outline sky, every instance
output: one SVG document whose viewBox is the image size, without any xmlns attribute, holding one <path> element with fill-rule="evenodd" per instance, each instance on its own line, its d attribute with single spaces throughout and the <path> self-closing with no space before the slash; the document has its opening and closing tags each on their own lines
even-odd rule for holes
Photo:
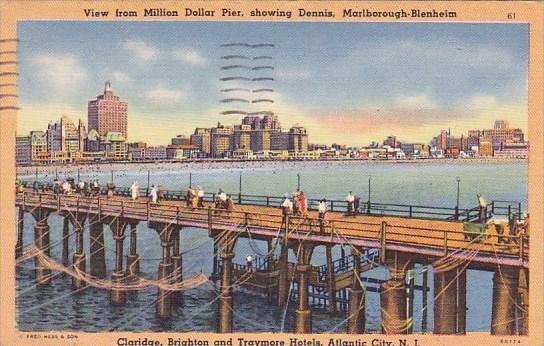
<svg viewBox="0 0 544 346">
<path fill-rule="evenodd" d="M 103 92 L 105 80 L 110 80 L 115 94 L 128 103 L 128 140 L 167 145 L 175 135 L 192 133 L 195 127 L 213 127 L 219 122 L 227 125 L 240 123 L 242 115 L 222 115 L 223 110 L 274 111 L 285 129 L 300 123 L 308 129 L 310 143 L 360 145 L 382 140 L 388 135 L 395 135 L 401 140 L 427 142 L 442 129 L 450 128 L 455 136 L 474 128 L 491 128 L 495 119 L 506 119 L 513 126 L 527 130 L 528 25 L 521 24 L 411 23 L 289 23 L 239 22 L 119 22 L 23 21 L 18 24 L 19 48 L 19 106 L 18 135 L 33 130 L 45 130 L 48 123 L 64 115 L 87 122 L 87 102 Z M 274 103 L 220 102 L 226 98 L 273 99 Z M 223 47 L 229 43 L 273 43 L 274 47 Z M 260 81 L 220 81 L 233 76 L 274 78 Z M 220 92 L 230 88 L 273 89 L 273 92 Z M 269 56 L 273 59 L 223 59 L 229 55 Z M 221 69 L 226 65 L 265 66 L 275 67 L 255 70 L 241 68 Z"/>
</svg>

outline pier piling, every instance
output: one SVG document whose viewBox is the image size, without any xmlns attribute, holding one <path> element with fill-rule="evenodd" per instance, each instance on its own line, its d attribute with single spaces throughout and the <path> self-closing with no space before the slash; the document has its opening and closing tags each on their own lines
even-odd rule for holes
<svg viewBox="0 0 544 346">
<path fill-rule="evenodd" d="M 63 221 L 62 242 L 62 262 L 64 266 L 68 266 L 69 264 L 69 245 L 70 225 L 70 221 L 68 217 L 64 217 Z"/>
<path fill-rule="evenodd" d="M 168 283 L 171 282 L 172 264 L 170 253 L 171 242 L 164 241 L 161 242 L 162 250 L 162 259 L 159 264 L 158 275 L 158 279 L 159 281 L 163 280 Z M 156 310 L 156 314 L 159 319 L 168 319 L 171 315 L 171 291 L 160 287 L 159 286 L 157 294 Z"/>
<path fill-rule="evenodd" d="M 114 286 L 111 290 L 110 298 L 112 305 L 122 305 L 126 303 L 126 290 L 122 287 L 125 282 L 125 274 L 123 270 L 123 242 L 125 237 L 124 232 L 126 225 L 126 223 L 118 219 L 111 223 L 110 227 L 113 232 L 113 238 L 116 244 L 115 264 L 115 270 L 112 274 L 112 281 Z"/>
<path fill-rule="evenodd" d="M 106 277 L 106 263 L 105 258 L 104 237 L 103 224 L 98 221 L 93 222 L 89 222 L 90 244 L 90 274 L 94 277 L 102 279 Z"/>
<path fill-rule="evenodd" d="M 354 248 L 352 249 L 353 263 L 353 271 L 351 287 L 348 290 L 349 297 L 348 306 L 347 334 L 359 334 L 364 332 L 365 326 L 365 291 L 361 284 L 360 278 L 361 270 L 361 262 L 359 249 Z"/>
<path fill-rule="evenodd" d="M 181 233 L 179 229 L 173 234 L 172 249 L 172 266 L 173 264 L 172 273 L 172 281 L 175 283 L 181 283 L 183 280 L 183 262 L 181 253 L 180 248 L 180 239 Z M 172 293 L 172 305 L 183 306 L 183 292 L 178 290 Z"/>
<path fill-rule="evenodd" d="M 137 280 L 137 278 L 140 272 L 140 257 L 137 251 L 137 223 L 130 223 L 130 244 L 129 253 L 127 256 L 126 270 L 126 274 L 127 280 L 133 281 Z"/>
<path fill-rule="evenodd" d="M 35 212 L 32 213 L 36 221 L 34 229 L 35 242 L 35 246 L 45 255 L 50 257 L 50 228 L 48 224 L 47 219 L 49 215 L 49 211 L 42 208 L 38 208 Z M 36 274 L 35 278 L 38 286 L 41 286 L 49 284 L 51 279 L 51 270 L 43 266 L 43 265 L 37 257 L 35 260 Z"/>
<path fill-rule="evenodd" d="M 334 314 L 337 312 L 336 291 L 336 281 L 333 264 L 332 255 L 332 245 L 327 245 L 326 247 L 327 281 L 328 303 L 328 311 L 330 314 Z"/>
<path fill-rule="evenodd" d="M 222 260 L 221 277 L 221 281 L 219 305 L 218 333 L 232 333 L 233 315 L 233 308 L 232 285 L 232 260 L 234 256 L 234 253 L 225 251 L 221 255 Z"/>
<path fill-rule="evenodd" d="M 520 269 L 519 280 L 519 288 L 518 286 L 519 299 L 517 315 L 518 322 L 518 331 L 519 335 L 528 335 L 529 311 L 529 274 L 527 269 Z"/>
<path fill-rule="evenodd" d="M 514 335 L 516 332 L 516 318 L 515 314 L 516 306 L 515 307 L 516 300 L 512 297 L 517 297 L 518 293 L 519 277 L 519 269 L 517 269 L 499 265 L 493 277 L 493 294 L 492 305 L 491 328 L 491 335 Z"/>
<path fill-rule="evenodd" d="M 84 216 L 77 215 L 73 217 L 72 216 L 71 220 L 76 233 L 76 250 L 73 256 L 73 269 L 81 273 L 85 273 L 86 269 L 86 257 L 84 252 L 83 241 L 83 235 L 84 225 L 86 217 Z M 72 290 L 79 290 L 86 286 L 86 282 L 82 278 L 78 276 L 72 276 Z"/>
<path fill-rule="evenodd" d="M 384 253 L 386 263 L 389 267 L 390 279 L 382 283 L 380 289 L 381 316 L 382 320 L 382 333 L 387 334 L 406 334 L 408 330 L 407 312 L 406 305 L 407 299 L 405 279 L 406 269 L 410 262 L 409 258 L 397 252 L 388 252 L 386 257 Z"/>
<path fill-rule="evenodd" d="M 18 258 L 22 256 L 23 250 L 23 243 L 24 221 L 24 209 L 21 205 L 18 209 L 18 226 L 17 239 L 15 251 L 15 257 Z"/>
<path fill-rule="evenodd" d="M 298 307 L 295 312 L 295 333 L 306 334 L 312 332 L 312 312 L 309 307 L 308 300 L 308 292 L 309 276 L 311 272 L 311 268 L 310 261 L 313 250 L 313 245 L 309 244 L 301 243 L 298 248 L 297 253 L 298 261 L 296 267 L 296 271 L 298 275 Z"/>
<path fill-rule="evenodd" d="M 281 243 L 280 256 L 278 260 L 278 288 L 277 296 L 278 306 L 282 308 L 285 307 L 289 298 L 289 289 L 290 283 L 288 275 L 288 247 L 289 217 L 286 215 L 283 222 L 284 226 L 284 234 Z"/>
</svg>

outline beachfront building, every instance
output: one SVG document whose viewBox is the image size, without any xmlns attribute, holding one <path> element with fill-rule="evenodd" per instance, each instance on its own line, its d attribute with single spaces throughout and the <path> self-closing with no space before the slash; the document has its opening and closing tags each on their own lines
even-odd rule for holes
<svg viewBox="0 0 544 346">
<path fill-rule="evenodd" d="M 128 156 L 128 145 L 125 141 L 125 139 L 121 133 L 115 132 L 108 132 L 105 136 L 101 136 L 95 129 L 89 130 L 89 132 L 85 141 L 85 152 L 80 156 L 95 159 L 100 158 L 117 161 L 122 160 L 127 160 Z M 98 153 L 96 154 L 89 154 L 91 153 Z"/>
<path fill-rule="evenodd" d="M 86 127 L 80 119 L 77 126 L 68 116 L 64 115 L 55 123 L 50 122 L 46 131 L 47 148 L 48 152 L 63 151 L 70 153 L 84 150 L 84 143 L 86 136 Z"/>
<path fill-rule="evenodd" d="M 171 139 L 171 144 L 174 145 L 187 145 L 191 144 L 190 139 L 190 138 L 183 135 L 177 135 L 176 137 Z"/>
<path fill-rule="evenodd" d="M 306 128 L 299 125 L 294 125 L 296 126 L 291 127 L 289 131 L 289 146 L 288 150 L 291 152 L 304 152 L 308 151 L 308 136 Z"/>
<path fill-rule="evenodd" d="M 166 153 L 167 159 L 172 160 L 181 160 L 198 158 L 200 153 L 199 147 L 189 144 L 177 145 L 173 145 L 173 144 L 166 147 Z"/>
<path fill-rule="evenodd" d="M 273 150 L 278 150 L 282 151 L 291 149 L 290 148 L 290 133 L 280 130 L 278 130 L 270 132 L 270 149 Z"/>
<path fill-rule="evenodd" d="M 478 155 L 482 157 L 489 157 L 493 156 L 493 151 L 494 153 L 493 146 L 493 145 L 491 141 L 480 141 L 479 149 L 478 151 Z"/>
<path fill-rule="evenodd" d="M 47 149 L 47 139 L 46 135 L 44 131 L 31 131 L 30 134 L 31 156 L 31 160 L 36 163 L 47 163 L 49 157 Z"/>
<path fill-rule="evenodd" d="M 211 129 L 211 155 L 216 158 L 229 157 L 233 146 L 233 133 L 234 131 L 232 126 L 225 126 L 219 123 L 218 123 L 217 127 Z"/>
<path fill-rule="evenodd" d="M 30 136 L 16 136 L 16 144 L 15 148 L 16 154 L 16 165 L 24 165 L 31 164 L 32 153 L 31 146 Z"/>
<path fill-rule="evenodd" d="M 499 150 L 494 151 L 494 156 L 501 158 L 528 158 L 528 154 L 529 146 L 527 142 L 520 143 L 518 142 L 512 142 L 510 141 L 502 144 Z"/>
<path fill-rule="evenodd" d="M 114 94 L 110 82 L 106 81 L 103 94 L 99 95 L 95 99 L 88 102 L 88 124 L 89 130 L 95 129 L 101 136 L 105 136 L 109 132 L 121 133 L 126 140 L 127 136 L 128 103 L 120 100 L 120 97 Z"/>
<path fill-rule="evenodd" d="M 211 153 L 211 133 L 210 129 L 206 128 L 196 128 L 194 132 L 190 137 L 190 144 L 195 145 L 199 150 L 201 156 L 209 157 Z"/>
<path fill-rule="evenodd" d="M 234 125 L 233 150 L 240 149 L 250 149 L 251 145 L 251 125 L 242 124 L 240 125 Z"/>
</svg>

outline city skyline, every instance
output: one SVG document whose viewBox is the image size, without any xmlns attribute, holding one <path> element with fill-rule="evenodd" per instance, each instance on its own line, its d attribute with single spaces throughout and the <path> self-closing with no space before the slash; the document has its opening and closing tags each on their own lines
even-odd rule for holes
<svg viewBox="0 0 544 346">
<path fill-rule="evenodd" d="M 496 119 L 505 119 L 527 133 L 527 25 L 471 24 L 331 24 L 318 26 L 311 23 L 238 23 L 234 26 L 227 23 L 108 23 L 97 27 L 93 23 L 25 22 L 20 24 L 21 41 L 20 110 L 18 134 L 46 127 L 48 122 L 65 114 L 86 121 L 87 102 L 100 94 L 105 80 L 112 79 L 114 92 L 129 103 L 129 141 L 143 141 L 157 145 L 179 134 L 190 134 L 195 127 L 208 127 L 217 122 L 228 124 L 236 122 L 240 116 L 220 116 L 221 83 L 220 56 L 229 52 L 218 49 L 221 43 L 243 38 L 250 42 L 273 41 L 274 72 L 272 85 L 275 89 L 273 111 L 287 124 L 305 126 L 312 135 L 311 143 L 363 145 L 391 134 L 408 141 L 428 141 L 439 128 L 451 128 L 456 134 L 475 128 L 485 128 Z M 65 32 L 75 31 L 84 35 L 78 42 L 70 40 Z M 304 34 L 315 29 L 310 40 L 303 40 Z M 343 40 L 334 40 L 340 34 Z M 46 41 L 42 35 L 50 35 Z"/>
</svg>

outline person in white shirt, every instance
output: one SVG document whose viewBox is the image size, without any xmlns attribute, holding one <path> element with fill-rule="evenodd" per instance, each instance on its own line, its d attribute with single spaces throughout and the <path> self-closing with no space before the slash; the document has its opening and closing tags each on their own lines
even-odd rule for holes
<svg viewBox="0 0 544 346">
<path fill-rule="evenodd" d="M 292 212 L 293 204 L 286 194 L 283 199 L 281 204 L 282 212 L 283 215 L 287 215 Z"/>
<path fill-rule="evenodd" d="M 136 181 L 132 184 L 131 189 L 131 194 L 132 200 L 137 200 L 139 197 L 139 186 L 137 182 Z"/>
<path fill-rule="evenodd" d="M 150 194 L 152 204 L 153 203 L 157 203 L 158 197 L 158 193 L 157 189 L 153 184 Z"/>
<path fill-rule="evenodd" d="M 71 192 L 71 186 L 69 182 L 67 181 L 65 181 L 62 186 L 63 188 L 64 193 L 66 194 L 70 194 Z"/>
<path fill-rule="evenodd" d="M 203 189 L 199 186 L 197 186 L 198 205 L 198 207 L 204 207 L 203 203 L 204 193 Z"/>
<path fill-rule="evenodd" d="M 247 267 L 247 271 L 249 272 L 253 272 L 253 259 L 251 255 L 249 255 L 246 257 Z"/>
<path fill-rule="evenodd" d="M 352 195 L 352 191 L 350 191 L 346 197 L 345 199 L 347 203 L 347 214 L 349 215 L 353 215 L 353 207 L 354 201 L 355 199 L 353 193 Z"/>
<path fill-rule="evenodd" d="M 325 199 L 321 199 L 318 205 L 318 215 L 320 223 L 320 231 L 323 232 L 324 232 L 324 227 L 327 210 L 326 200 Z"/>
<path fill-rule="evenodd" d="M 479 194 L 477 194 L 477 196 L 479 204 L 479 220 L 481 223 L 487 221 L 487 201 Z"/>
</svg>

